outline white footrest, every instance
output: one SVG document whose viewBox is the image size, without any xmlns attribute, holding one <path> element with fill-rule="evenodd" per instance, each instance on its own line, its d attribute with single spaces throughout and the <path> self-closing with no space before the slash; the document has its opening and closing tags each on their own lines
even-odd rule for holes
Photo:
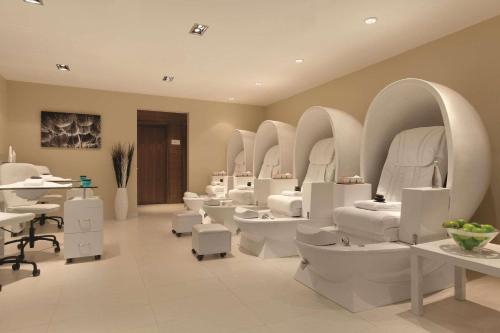
<svg viewBox="0 0 500 333">
<path fill-rule="evenodd" d="M 174 216 L 172 223 L 172 232 L 178 236 L 179 236 L 183 233 L 191 233 L 193 226 L 197 225 L 202 223 L 202 216 L 200 213 L 193 211 L 188 211 L 186 212 L 179 213 Z"/>
<path fill-rule="evenodd" d="M 219 254 L 223 257 L 229 252 L 231 251 L 231 233 L 228 228 L 220 224 L 199 224 L 192 227 L 192 247 L 193 253 L 197 255 L 198 260 L 202 260 L 204 255 L 215 254 Z"/>
</svg>

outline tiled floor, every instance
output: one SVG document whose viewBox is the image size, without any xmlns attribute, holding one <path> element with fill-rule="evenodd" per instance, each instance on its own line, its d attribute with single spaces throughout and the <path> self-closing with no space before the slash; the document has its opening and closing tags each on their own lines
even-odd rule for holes
<svg viewBox="0 0 500 333">
<path fill-rule="evenodd" d="M 121 222 L 107 222 L 105 230 L 105 255 L 101 261 L 78 261 L 67 266 L 61 254 L 57 255 L 47 248 L 39 248 L 28 256 L 39 262 L 42 274 L 35 279 L 26 271 L 12 272 L 9 266 L 0 267 L 0 281 L 4 286 L 0 296 L 0 333 L 17 332 L 179 332 L 217 332 L 272 333 L 283 332 L 405 332 L 500 332 L 500 280 L 487 277 L 477 278 L 468 283 L 468 302 L 458 302 L 453 299 L 451 289 L 426 297 L 425 316 L 418 318 L 412 315 L 407 302 L 356 314 L 352 314 L 295 281 L 293 277 L 299 258 L 264 260 L 243 254 L 233 245 L 233 254 L 224 259 L 214 258 L 198 262 L 191 253 L 191 236 L 176 238 L 170 232 L 171 213 L 183 208 L 179 205 L 142 207 L 139 218 Z M 46 226 L 44 231 L 54 231 L 54 227 Z"/>
</svg>

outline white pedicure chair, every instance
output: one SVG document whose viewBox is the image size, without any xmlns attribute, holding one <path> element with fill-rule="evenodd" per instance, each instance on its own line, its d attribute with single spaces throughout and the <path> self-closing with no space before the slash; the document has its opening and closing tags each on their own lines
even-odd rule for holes
<svg viewBox="0 0 500 333">
<path fill-rule="evenodd" d="M 310 229 L 298 228 L 296 241 L 302 261 L 294 278 L 351 311 L 356 312 L 409 299 L 410 293 L 410 244 L 419 243 L 445 238 L 446 234 L 440 223 L 450 218 L 470 218 L 479 206 L 489 185 L 491 162 L 490 147 L 486 131 L 479 116 L 471 105 L 458 93 L 442 85 L 417 79 L 405 79 L 393 83 L 382 90 L 371 103 L 365 120 L 361 151 L 361 173 L 367 183 L 391 201 L 379 210 L 360 209 L 363 201 L 335 209 L 334 215 L 337 228 Z M 452 268 L 440 262 L 423 260 L 425 293 L 436 291 L 450 286 L 452 279 Z M 351 192 L 356 192 L 357 185 L 338 185 L 338 190 L 347 196 Z M 438 180 L 437 173 L 441 174 L 442 188 L 430 187 Z M 355 198 L 361 200 L 372 199 L 368 196 Z M 369 206 L 377 204 L 369 201 Z"/>
<path fill-rule="evenodd" d="M 253 156 L 252 171 L 257 176 L 256 180 L 252 177 L 234 177 L 234 188 L 228 192 L 229 200 L 205 202 L 203 208 L 212 221 L 225 224 L 230 229 L 232 233 L 236 233 L 237 227 L 234 222 L 233 217 L 235 209 L 238 205 L 255 209 L 265 209 L 267 206 L 267 197 L 273 193 L 279 193 L 283 190 L 292 190 L 297 183 L 295 179 L 272 179 L 273 175 L 281 174 L 292 173 L 292 168 L 293 142 L 295 135 L 295 128 L 288 124 L 276 121 L 266 120 L 259 127 L 255 135 L 252 158 Z M 230 157 L 229 150 L 228 157 Z"/>
<path fill-rule="evenodd" d="M 227 192 L 234 187 L 236 178 L 245 184 L 249 181 L 253 182 L 252 170 L 253 166 L 253 153 L 255 137 L 255 132 L 237 129 L 233 131 L 228 143 L 226 157 L 227 169 L 227 173 L 218 175 L 212 175 L 210 179 L 210 184 L 206 186 L 207 195 L 201 195 L 191 192 L 186 192 L 183 199 L 186 206 L 189 210 L 198 211 L 203 207 L 203 203 L 211 198 L 218 200 L 226 199 Z"/>
<path fill-rule="evenodd" d="M 293 256 L 298 254 L 294 240 L 297 226 L 302 224 L 313 225 L 320 227 L 332 225 L 334 198 L 333 194 L 334 182 L 338 176 L 351 176 L 359 173 L 359 151 L 362 128 L 361 124 L 351 116 L 339 110 L 319 106 L 315 106 L 306 110 L 298 122 L 294 144 L 294 177 L 302 187 L 301 191 L 286 191 L 282 193 L 270 195 L 267 200 L 269 210 L 259 212 L 259 217 L 252 216 L 244 217 L 237 213 L 234 219 L 241 231 L 240 247 L 262 258 L 269 258 Z"/>
<path fill-rule="evenodd" d="M 227 182 L 229 191 L 235 187 L 245 186 L 249 182 L 253 184 L 253 156 L 254 144 L 256 133 L 237 129 L 232 134 L 228 143 L 226 157 L 228 175 Z M 229 200 L 215 200 L 213 204 L 204 206 L 204 210 L 212 222 L 224 224 L 230 229 L 233 234 L 236 230 L 232 218 L 234 207 L 222 206 L 221 203 L 230 202 Z M 242 196 L 243 199 L 250 197 L 247 201 L 253 202 L 253 192 L 245 193 Z"/>
</svg>

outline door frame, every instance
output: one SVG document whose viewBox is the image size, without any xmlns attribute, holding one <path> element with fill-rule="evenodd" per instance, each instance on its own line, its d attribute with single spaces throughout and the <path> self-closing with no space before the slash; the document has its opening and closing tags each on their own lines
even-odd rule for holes
<svg viewBox="0 0 500 333">
<path fill-rule="evenodd" d="M 166 129 L 166 133 L 167 137 L 164 139 L 167 141 L 166 150 L 166 179 L 167 183 L 166 186 L 168 186 L 169 173 L 168 168 L 168 157 L 171 149 L 171 145 L 168 141 L 168 135 L 169 126 L 176 125 L 183 125 L 185 129 L 183 134 L 184 138 L 180 138 L 186 142 L 182 146 L 182 162 L 183 166 L 182 189 L 183 192 L 187 191 L 189 178 L 188 173 L 189 168 L 188 161 L 188 148 L 189 144 L 188 140 L 189 122 L 189 114 L 185 113 L 154 111 L 138 109 L 137 112 L 137 120 L 136 129 L 139 125 L 152 126 L 164 126 Z M 171 200 L 169 192 L 167 187 L 166 196 L 166 204 Z"/>
</svg>

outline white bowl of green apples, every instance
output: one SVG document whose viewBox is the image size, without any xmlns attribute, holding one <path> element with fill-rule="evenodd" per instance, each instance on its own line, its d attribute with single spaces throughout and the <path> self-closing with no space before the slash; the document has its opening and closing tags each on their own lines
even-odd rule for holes
<svg viewBox="0 0 500 333">
<path fill-rule="evenodd" d="M 498 235 L 499 231 L 489 224 L 481 224 L 473 222 L 470 222 L 464 219 L 458 219 L 454 220 L 450 220 L 443 223 L 443 226 L 447 231 L 449 235 L 456 243 L 459 247 L 466 251 L 478 251 L 486 245 Z"/>
</svg>

